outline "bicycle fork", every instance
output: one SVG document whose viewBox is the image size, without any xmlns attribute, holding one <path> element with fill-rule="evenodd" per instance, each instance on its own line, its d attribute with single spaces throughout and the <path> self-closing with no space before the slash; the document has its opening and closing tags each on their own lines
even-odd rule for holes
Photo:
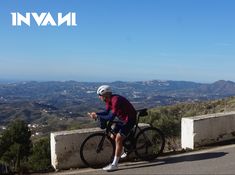
<svg viewBox="0 0 235 175">
<path fill-rule="evenodd" d="M 100 153 L 103 149 L 103 147 L 104 141 L 106 136 L 104 135 L 101 139 L 97 147 L 96 152 L 96 153 Z"/>
</svg>

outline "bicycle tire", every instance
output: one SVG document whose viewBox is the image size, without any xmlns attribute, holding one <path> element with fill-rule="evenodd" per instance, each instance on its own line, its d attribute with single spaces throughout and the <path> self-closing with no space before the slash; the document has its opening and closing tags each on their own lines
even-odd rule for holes
<svg viewBox="0 0 235 175">
<path fill-rule="evenodd" d="M 81 160 L 83 161 L 86 166 L 93 168 L 100 168 L 105 166 L 109 164 L 112 160 L 114 156 L 115 150 L 115 145 L 113 140 L 108 136 L 104 133 L 95 133 L 93 134 L 92 134 L 85 139 L 81 146 L 80 151 Z M 103 141 L 102 143 L 102 139 L 104 139 Z"/>
<path fill-rule="evenodd" d="M 136 138 L 136 146 L 135 153 L 139 159 L 147 161 L 153 160 L 159 156 L 163 151 L 165 146 L 165 138 L 163 133 L 158 128 L 152 127 L 147 127 L 149 128 L 145 128 L 139 132 Z"/>
</svg>

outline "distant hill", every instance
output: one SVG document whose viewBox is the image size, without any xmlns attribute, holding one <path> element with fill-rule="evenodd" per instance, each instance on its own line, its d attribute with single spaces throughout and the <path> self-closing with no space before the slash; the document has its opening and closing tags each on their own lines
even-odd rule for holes
<svg viewBox="0 0 235 175">
<path fill-rule="evenodd" d="M 64 82 L 59 81 L 43 82 L 30 81 L 28 82 L 14 82 L 0 83 L 0 125 L 5 123 L 18 117 L 24 119 L 30 123 L 34 122 L 47 124 L 50 121 L 60 120 L 59 122 L 62 128 L 65 120 L 74 121 L 74 120 L 81 121 L 88 111 L 98 111 L 104 108 L 104 104 L 97 99 L 96 90 L 101 84 L 109 84 L 112 88 L 114 92 L 123 95 L 129 99 L 136 108 L 141 108 L 145 107 L 150 108 L 162 106 L 178 104 L 184 102 L 190 103 L 209 100 L 219 99 L 232 96 L 235 96 L 235 82 L 221 80 L 210 84 L 190 82 L 188 81 L 171 81 L 153 80 L 151 81 L 123 82 L 119 81 L 107 83 L 66 81 Z"/>
<path fill-rule="evenodd" d="M 201 93 L 213 94 L 220 95 L 220 94 L 223 95 L 234 95 L 235 93 L 235 83 L 231 81 L 227 81 L 221 80 L 220 81 L 216 81 L 215 83 L 207 85 L 202 85 L 199 90 L 200 90 Z"/>
<path fill-rule="evenodd" d="M 221 80 L 211 84 L 207 84 L 183 81 L 168 81 L 155 80 L 151 81 L 125 82 L 120 81 L 109 83 L 91 83 L 71 81 L 59 82 L 56 81 L 52 82 L 36 82 L 36 81 L 0 84 L 0 102 L 29 101 L 36 101 L 42 103 L 46 103 L 46 105 L 51 105 L 59 109 L 69 105 L 77 105 L 84 106 L 84 104 L 94 106 L 101 106 L 97 99 L 96 90 L 101 84 L 108 84 L 113 87 L 114 92 L 124 95 L 134 103 L 138 107 L 142 105 L 147 107 L 161 105 L 173 104 L 178 102 L 187 101 L 204 100 L 221 98 L 235 95 L 235 83 L 231 81 L 227 81 Z"/>
</svg>

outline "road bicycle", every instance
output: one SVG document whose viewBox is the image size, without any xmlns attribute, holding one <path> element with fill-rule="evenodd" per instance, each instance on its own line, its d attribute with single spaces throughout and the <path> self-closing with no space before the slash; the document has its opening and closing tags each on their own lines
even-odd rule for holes
<svg viewBox="0 0 235 175">
<path fill-rule="evenodd" d="M 165 139 L 164 135 L 161 130 L 157 128 L 150 125 L 143 128 L 139 127 L 139 117 L 148 115 L 147 109 L 141 109 L 137 111 L 137 119 L 136 123 L 131 131 L 127 137 L 123 141 L 124 150 L 129 154 L 133 152 L 135 153 L 136 157 L 142 160 L 149 161 L 153 160 L 159 156 L 163 151 L 165 144 Z M 119 122 L 114 120 L 115 121 L 109 121 L 105 130 L 101 132 L 92 134 L 85 139 L 82 144 L 80 150 L 81 161 L 82 160 L 86 166 L 93 168 L 100 168 L 110 164 L 114 156 L 115 150 L 115 141 L 109 136 L 114 133 L 112 127 L 114 124 Z"/>
</svg>

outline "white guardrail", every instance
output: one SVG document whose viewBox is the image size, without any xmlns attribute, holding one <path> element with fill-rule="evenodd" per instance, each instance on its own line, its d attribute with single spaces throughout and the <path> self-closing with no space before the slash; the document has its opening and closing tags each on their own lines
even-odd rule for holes
<svg viewBox="0 0 235 175">
<path fill-rule="evenodd" d="M 228 140 L 235 139 L 235 112 L 227 112 L 225 113 L 218 113 L 206 115 L 192 117 L 186 118 L 182 118 L 181 125 L 181 144 L 182 148 L 187 149 L 187 148 L 192 149 L 196 148 L 196 147 L 205 145 L 219 142 Z"/>
<path fill-rule="evenodd" d="M 87 129 L 82 129 L 70 131 L 53 132 L 50 136 L 51 152 L 51 161 L 52 165 L 55 169 L 56 170 L 66 169 L 75 168 L 80 168 L 85 166 L 80 157 L 80 148 L 82 143 L 90 134 L 102 131 L 100 128 L 91 128 Z M 142 123 L 138 125 L 142 128 L 143 127 L 149 126 L 148 124 L 144 124 Z"/>
</svg>

